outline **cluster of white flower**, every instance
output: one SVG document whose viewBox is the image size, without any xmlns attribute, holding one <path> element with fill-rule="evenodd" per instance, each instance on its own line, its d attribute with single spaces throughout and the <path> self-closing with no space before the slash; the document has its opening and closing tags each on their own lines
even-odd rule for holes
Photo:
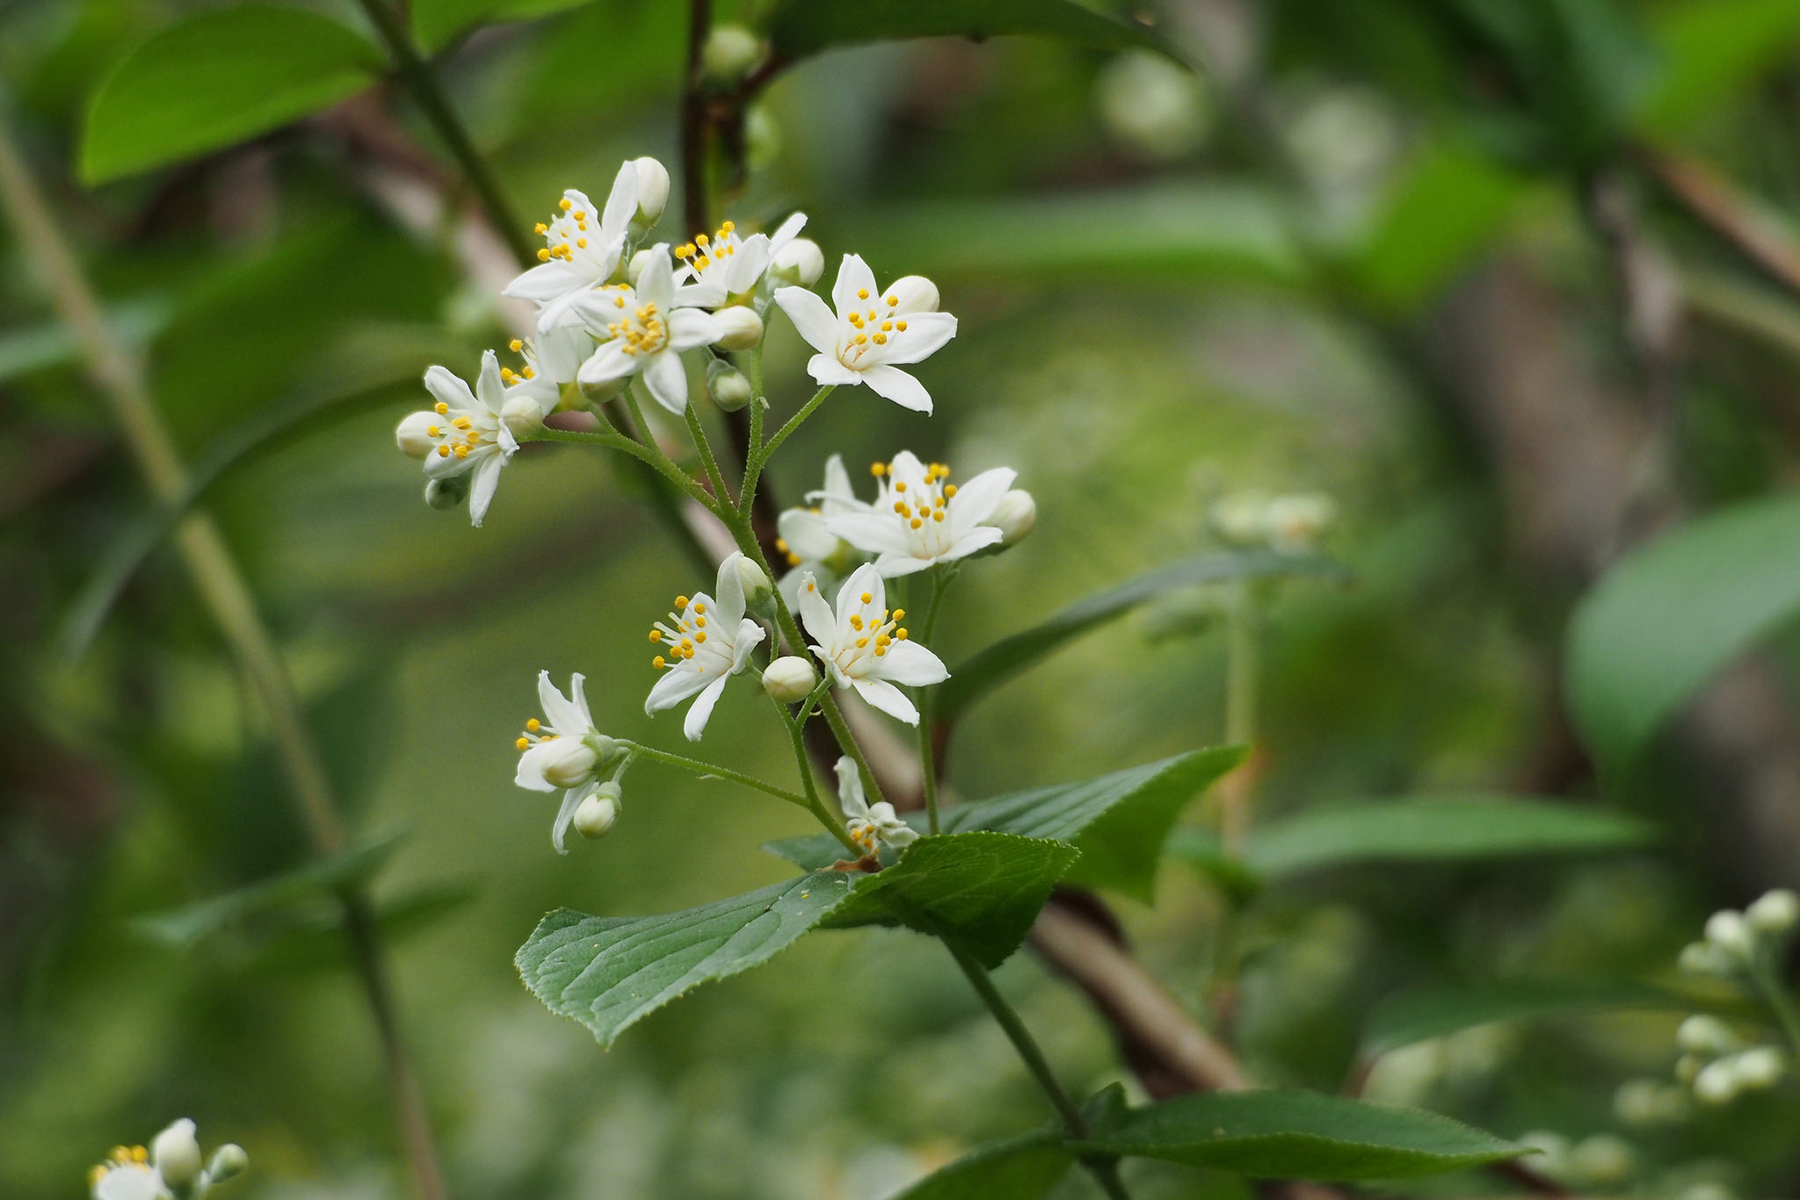
<svg viewBox="0 0 1800 1200">
<path fill-rule="evenodd" d="M 1610 1193 L 1619 1185 L 1630 1179 L 1635 1167 L 1635 1154 L 1630 1144 L 1614 1134 L 1596 1134 L 1574 1142 L 1561 1134 L 1551 1131 L 1532 1131 L 1520 1136 L 1516 1141 L 1539 1150 L 1539 1154 L 1528 1161 L 1534 1170 L 1567 1187 Z"/>
<path fill-rule="evenodd" d="M 1721 1105 L 1730 1102 L 1743 1092 L 1770 1088 L 1780 1081 L 1788 1065 L 1780 1051 L 1769 1045 L 1750 1045 L 1722 1021 L 1710 1015 L 1698 1014 L 1684 1020 L 1677 1033 L 1677 1043 L 1683 1053 L 1676 1066 L 1677 1079 L 1691 1086 L 1697 1099 L 1709 1105 Z"/>
<path fill-rule="evenodd" d="M 1331 497 L 1323 493 L 1305 493 L 1271 496 L 1258 492 L 1239 492 L 1224 496 L 1213 504 L 1208 515 L 1208 523 L 1220 538 L 1233 546 L 1267 548 L 1283 554 L 1298 555 L 1313 553 L 1319 539 L 1336 520 L 1336 505 Z"/>
<path fill-rule="evenodd" d="M 114 1147 L 107 1160 L 91 1168 L 90 1187 L 93 1200 L 201 1200 L 215 1186 L 244 1171 L 249 1162 L 243 1148 L 231 1143 L 218 1148 L 209 1163 L 204 1160 L 196 1135 L 195 1122 L 186 1118 L 177 1120 L 152 1139 L 150 1146 Z"/>
<path fill-rule="evenodd" d="M 1783 888 L 1766 893 L 1741 912 L 1728 909 L 1714 913 L 1706 922 L 1704 939 L 1685 946 L 1680 956 L 1680 967 L 1687 972 L 1738 982 L 1748 981 L 1761 991 L 1785 1024 L 1791 1025 L 1792 1001 L 1777 974 L 1778 959 L 1800 922 L 1800 896 Z M 1781 1081 L 1791 1064 L 1780 1049 L 1746 1040 L 1716 1017 L 1702 1014 L 1689 1017 L 1680 1027 L 1676 1038 L 1682 1053 L 1676 1065 L 1676 1075 L 1704 1104 L 1726 1104 L 1744 1092 L 1771 1088 Z"/>
</svg>

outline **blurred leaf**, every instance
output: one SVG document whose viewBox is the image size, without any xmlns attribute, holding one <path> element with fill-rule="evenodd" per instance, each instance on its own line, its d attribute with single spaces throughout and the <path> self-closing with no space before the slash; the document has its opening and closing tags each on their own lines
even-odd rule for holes
<svg viewBox="0 0 1800 1200">
<path fill-rule="evenodd" d="M 922 838 L 906 849 L 896 864 L 861 880 L 848 900 L 824 919 L 830 929 L 899 922 L 925 933 L 951 939 L 990 968 L 999 966 L 1019 945 L 1052 891 L 1079 853 L 1063 843 L 989 831 L 977 831 Z"/>
<path fill-rule="evenodd" d="M 1486 1024 L 1623 1009 L 1692 1008 L 1692 1001 L 1628 980 L 1513 980 L 1492 982 L 1472 987 L 1431 986 L 1399 993 L 1381 1001 L 1367 1019 L 1361 1051 L 1368 1056 L 1384 1054 L 1407 1045 Z"/>
<path fill-rule="evenodd" d="M 411 24 L 414 40 L 426 53 L 435 53 L 464 31 L 482 23 L 523 20 L 545 16 L 580 7 L 592 0 L 411 0 Z"/>
<path fill-rule="evenodd" d="M 1175 588 L 1235 578 L 1306 576 L 1344 581 L 1350 572 L 1332 560 L 1258 552 L 1207 554 L 1177 561 L 1073 604 L 1040 625 L 1001 640 L 957 665 L 933 698 L 933 718 L 944 724 L 953 723 L 971 703 L 1073 638 Z"/>
<path fill-rule="evenodd" d="M 1428 300 L 1467 269 L 1487 249 L 1524 192 L 1522 181 L 1483 155 L 1461 147 L 1436 146 L 1411 163 L 1390 196 L 1370 236 L 1355 252 L 1349 266 L 1363 288 L 1383 304 L 1403 310 Z"/>
<path fill-rule="evenodd" d="M 1258 876 L 1275 877 L 1352 863 L 1409 861 L 1439 862 L 1556 854 L 1580 854 L 1636 848 L 1654 842 L 1658 831 L 1649 823 L 1623 814 L 1551 801 L 1502 796 L 1421 798 L 1339 806 L 1305 812 L 1251 830 L 1241 858 Z M 1191 838 L 1184 829 L 1171 842 L 1171 853 L 1203 865 L 1217 853 L 1216 842 L 1207 835 Z"/>
<path fill-rule="evenodd" d="M 1531 1150 L 1432 1113 L 1298 1091 L 1245 1091 L 1190 1095 L 1128 1111 L 1096 1127 L 1092 1143 L 1069 1142 L 1071 1149 L 1161 1159 L 1193 1166 L 1223 1169 L 1257 1177 L 1339 1181 L 1405 1178 L 1456 1170 L 1518 1157 Z"/>
<path fill-rule="evenodd" d="M 1633 765 L 1652 736 L 1698 688 L 1800 610 L 1800 496 L 1789 494 L 1736 507 L 1695 521 L 1656 538 L 1618 562 L 1582 600 L 1571 622 L 1567 644 L 1566 694 L 1574 722 L 1587 748 L 1604 770 L 1619 772 Z"/>
<path fill-rule="evenodd" d="M 1088 780 L 1005 795 L 949 807 L 942 812 L 942 828 L 947 834 L 986 830 L 1069 843 L 1081 852 L 1066 881 L 1114 888 L 1149 901 L 1156 863 L 1175 817 L 1188 802 L 1243 761 L 1246 751 L 1238 746 L 1195 751 Z M 822 869 L 843 856 L 840 843 L 827 834 L 769 842 L 765 849 L 806 869 Z M 905 820 L 922 834 L 929 827 L 926 813 L 913 812 Z"/>
<path fill-rule="evenodd" d="M 889 1200 L 1035 1200 L 1046 1195 L 1068 1170 L 1074 1159 L 1053 1131 L 1040 1131 L 977 1149 L 934 1172 L 893 1196 Z"/>
<path fill-rule="evenodd" d="M 282 6 L 248 4 L 200 13 L 156 33 L 124 58 L 97 90 L 89 112 L 81 148 L 81 172 L 86 183 L 98 183 L 219 148 L 259 135 L 344 99 L 376 82 L 386 62 L 379 48 L 340 23 L 308 11 Z"/>
<path fill-rule="evenodd" d="M 1659 7 L 1649 16 L 1651 33 L 1664 61 L 1664 71 L 1642 107 L 1638 124 L 1643 131 L 1664 137 L 1675 135 L 1712 118 L 1733 94 L 1753 83 L 1760 75 L 1793 54 L 1795 40 L 1800 37 L 1800 0 L 1691 0 Z"/>
<path fill-rule="evenodd" d="M 787 880 L 741 896 L 672 914 L 633 918 L 601 918 L 561 908 L 545 917 L 514 958 L 526 986 L 554 1013 L 580 1021 L 607 1047 L 627 1028 L 651 1012 L 702 983 L 734 975 L 765 962 L 806 933 L 851 894 L 852 879 L 843 873 L 821 872 Z"/>
<path fill-rule="evenodd" d="M 342 931 L 341 909 L 336 903 L 322 903 L 309 909 L 296 908 L 294 923 L 258 940 L 234 966 L 245 973 L 264 972 L 285 975 L 341 969 L 352 965 L 349 945 Z M 431 928 L 458 911 L 479 895 L 479 888 L 466 882 L 431 885 L 375 901 L 375 917 L 385 944 L 391 948 Z"/>
<path fill-rule="evenodd" d="M 147 937 L 175 949 L 186 949 L 215 934 L 251 918 L 277 914 L 296 905 L 311 902 L 349 886 L 366 882 L 391 856 L 407 835 L 401 832 L 257 883 L 183 908 L 141 917 L 132 926 Z"/>
<path fill-rule="evenodd" d="M 768 32 L 774 56 L 785 61 L 796 59 L 837 46 L 885 40 L 938 36 L 964 36 L 978 40 L 1009 34 L 1028 34 L 1052 37 L 1107 52 L 1143 47 L 1170 53 L 1164 42 L 1144 26 L 1115 19 L 1071 0 L 867 0 L 848 5 L 836 0 L 781 0 L 769 21 Z"/>
<path fill-rule="evenodd" d="M 80 349 L 65 323 L 58 322 L 0 333 L 0 383 L 40 370 L 74 367 L 82 361 Z M 156 335 L 167 324 L 170 307 L 161 299 L 147 298 L 113 305 L 106 313 L 108 328 L 134 345 L 139 345 Z"/>
</svg>

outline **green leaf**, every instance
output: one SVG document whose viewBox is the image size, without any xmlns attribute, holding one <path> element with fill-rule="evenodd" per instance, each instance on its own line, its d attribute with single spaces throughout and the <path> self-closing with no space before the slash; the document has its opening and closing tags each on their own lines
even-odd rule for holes
<svg viewBox="0 0 1800 1200">
<path fill-rule="evenodd" d="M 1092 1143 L 1068 1142 L 1072 1150 L 1154 1158 L 1196 1166 L 1222 1169 L 1262 1178 L 1285 1178 L 1335 1182 L 1413 1177 L 1493 1163 L 1529 1153 L 1529 1149 L 1431 1113 L 1299 1091 L 1250 1091 L 1188 1095 L 1124 1113 L 1096 1128 Z"/>
<path fill-rule="evenodd" d="M 1643 131 L 1665 137 L 1677 135 L 1715 116 L 1732 95 L 1793 54 L 1795 38 L 1800 36 L 1800 0 L 1692 0 L 1686 3 L 1660 6 L 1650 17 L 1651 34 L 1663 59 L 1663 72 L 1639 113 L 1638 124 Z"/>
<path fill-rule="evenodd" d="M 1692 1008 L 1693 1000 L 1628 980 L 1502 980 L 1471 987 L 1430 986 L 1399 993 L 1380 1002 L 1367 1020 L 1363 1038 L 1363 1055 L 1376 1056 L 1411 1044 L 1479 1025 L 1624 1009 Z"/>
<path fill-rule="evenodd" d="M 702 983 L 727 977 L 764 963 L 809 931 L 851 894 L 852 879 L 844 873 L 822 872 L 784 881 L 740 896 L 672 914 L 631 918 L 602 918 L 562 909 L 547 915 L 516 954 L 515 963 L 527 987 L 554 1013 L 580 1021 L 607 1047 L 630 1025 Z"/>
<path fill-rule="evenodd" d="M 463 32 L 483 23 L 532 19 L 580 7 L 592 0 L 411 0 L 411 24 L 414 40 L 426 53 L 436 53 Z"/>
<path fill-rule="evenodd" d="M 80 347 L 66 323 L 56 321 L 0 333 L 0 383 L 42 370 L 75 367 L 83 360 Z M 169 319 L 169 305 L 161 299 L 147 298 L 121 303 L 106 312 L 108 329 L 134 346 L 140 346 L 160 332 Z"/>
<path fill-rule="evenodd" d="M 1075 1160 L 1063 1146 L 1056 1132 L 1045 1130 L 983 1147 L 937 1170 L 894 1196 L 890 1200 L 1037 1200 L 1048 1193 Z"/>
<path fill-rule="evenodd" d="M 1552 801 L 1501 796 L 1466 796 L 1422 798 L 1342 805 L 1302 813 L 1252 830 L 1241 855 L 1246 865 L 1262 877 L 1278 877 L 1321 868 L 1368 862 L 1446 862 L 1508 857 L 1606 852 L 1641 847 L 1655 840 L 1658 830 L 1647 822 L 1623 814 Z M 1203 864 L 1217 849 L 1205 839 L 1177 837 L 1170 852 Z"/>
<path fill-rule="evenodd" d="M 933 697 L 933 715 L 940 723 L 953 723 L 976 700 L 1077 636 L 1173 589 L 1234 578 L 1313 577 L 1344 581 L 1350 572 L 1332 560 L 1261 552 L 1210 554 L 1179 560 L 1073 604 L 1041 624 L 1000 641 L 958 664 Z"/>
<path fill-rule="evenodd" d="M 178 909 L 136 918 L 132 923 L 134 929 L 148 938 L 176 949 L 185 949 L 246 920 L 293 908 L 370 879 L 396 850 L 406 834 L 397 833 L 329 858 L 318 860 L 244 888 Z"/>
<path fill-rule="evenodd" d="M 1170 828 L 1182 807 L 1242 761 L 1247 751 L 1237 746 L 1195 751 L 1084 781 L 1041 788 L 953 806 L 943 811 L 942 824 L 946 834 L 986 830 L 1071 843 L 1082 855 L 1064 879 L 1069 882 L 1113 888 L 1149 902 L 1157 863 Z M 765 849 L 806 869 L 824 868 L 842 856 L 840 844 L 827 834 L 768 843 Z M 905 819 L 922 834 L 928 826 L 925 813 L 911 813 Z"/>
<path fill-rule="evenodd" d="M 308 11 L 282 6 L 248 4 L 202 13 L 159 31 L 128 54 L 102 83 L 91 104 L 82 145 L 81 173 L 88 184 L 103 182 L 246 140 L 329 106 L 373 84 L 385 66 L 384 56 L 374 44 L 337 22 Z"/>
<path fill-rule="evenodd" d="M 1109 52 L 1141 46 L 1169 53 L 1164 43 L 1144 26 L 1120 21 L 1069 0 L 862 0 L 854 5 L 835 0 L 784 0 L 773 14 L 768 29 L 772 51 L 781 60 L 793 60 L 837 46 L 876 41 L 935 36 L 963 36 L 979 40 L 999 35 L 1024 34 L 1046 36 Z"/>
<path fill-rule="evenodd" d="M 1619 773 L 1631 766 L 1663 723 L 1704 683 L 1792 617 L 1800 604 L 1800 496 L 1789 494 L 1736 507 L 1673 530 L 1624 558 L 1585 596 L 1572 619 L 1567 644 L 1566 694 L 1576 728 L 1603 771 Z"/>
</svg>

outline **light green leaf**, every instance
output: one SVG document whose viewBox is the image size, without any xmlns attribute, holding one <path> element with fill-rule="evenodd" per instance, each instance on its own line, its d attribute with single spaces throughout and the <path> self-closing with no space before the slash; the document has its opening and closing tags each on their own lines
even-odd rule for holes
<svg viewBox="0 0 1800 1200">
<path fill-rule="evenodd" d="M 1350 572 L 1332 560 L 1261 552 L 1209 554 L 1180 560 L 1139 576 L 1115 588 L 1084 598 L 1039 625 L 997 642 L 953 667 L 950 679 L 938 687 L 933 700 L 933 717 L 941 723 L 953 723 L 976 700 L 1072 639 L 1152 599 L 1179 588 L 1236 578 L 1311 577 L 1347 581 Z"/>
<path fill-rule="evenodd" d="M 80 348 L 66 324 L 56 321 L 42 325 L 15 329 L 0 334 L 0 383 L 37 371 L 77 366 L 82 360 Z M 145 298 L 118 304 L 106 313 L 108 329 L 134 346 L 140 346 L 155 336 L 169 321 L 169 304 L 160 298 Z"/>
<path fill-rule="evenodd" d="M 412 31 L 415 42 L 427 53 L 435 53 L 462 33 L 482 23 L 524 20 L 546 16 L 580 7 L 592 0 L 412 0 L 410 10 Z"/>
<path fill-rule="evenodd" d="M 91 104 L 82 145 L 81 172 L 88 184 L 102 182 L 244 141 L 329 106 L 373 84 L 386 63 L 380 50 L 365 38 L 333 20 L 302 9 L 262 4 L 248 4 L 201 13 L 157 32 L 131 52 L 102 83 Z"/>
<path fill-rule="evenodd" d="M 1074 1160 L 1053 1131 L 1041 1131 L 980 1148 L 943 1167 L 896 1194 L 889 1200 L 1039 1200 L 1060 1180 Z"/>
<path fill-rule="evenodd" d="M 1800 610 L 1800 496 L 1788 494 L 1747 504 L 1690 523 L 1653 540 L 1615 565 L 1583 599 L 1571 622 L 1567 646 L 1566 693 L 1577 730 L 1603 770 L 1616 773 L 1631 767 L 1659 727 L 1701 686 Z"/>
<path fill-rule="evenodd" d="M 976 40 L 1014 33 L 1047 36 L 1110 52 L 1141 46 L 1169 53 L 1163 42 L 1144 26 L 1115 19 L 1070 0 L 865 0 L 851 5 L 835 0 L 784 0 L 774 12 L 768 30 L 773 52 L 781 60 L 797 59 L 836 46 L 887 40 L 936 36 L 965 36 Z"/>
<path fill-rule="evenodd" d="M 1791 56 L 1800 33 L 1800 0 L 1690 0 L 1657 8 L 1650 16 L 1650 30 L 1662 58 L 1663 72 L 1639 112 L 1638 125 L 1643 131 L 1666 137 L 1677 135 L 1714 116 L 1737 91 L 1747 88 L 1759 76 Z"/>
<path fill-rule="evenodd" d="M 1366 241 L 1352 257 L 1352 269 L 1364 288 L 1381 303 L 1404 310 L 1430 299 L 1464 270 L 1492 242 L 1526 190 L 1522 182 L 1483 155 L 1463 147 L 1437 146 L 1411 163 L 1392 193 Z"/>
<path fill-rule="evenodd" d="M 842 873 L 822 872 L 784 881 L 737 897 L 672 914 L 631 918 L 601 918 L 562 908 L 546 916 L 518 952 L 514 960 L 527 987 L 554 1013 L 580 1021 L 607 1047 L 630 1025 L 702 983 L 731 976 L 763 963 L 807 933 L 851 894 L 852 878 Z"/>
<path fill-rule="evenodd" d="M 1372 1056 L 1479 1025 L 1624 1009 L 1689 1008 L 1694 1002 L 1642 984 L 1617 980 L 1543 980 L 1497 981 L 1470 987 L 1430 986 L 1402 992 L 1384 999 L 1369 1016 L 1363 1036 L 1363 1055 Z"/>
<path fill-rule="evenodd" d="M 177 949 L 186 949 L 238 923 L 305 904 L 371 878 L 396 850 L 406 834 L 397 833 L 329 858 L 315 861 L 247 887 L 175 910 L 138 917 L 132 923 L 135 930 L 152 940 Z"/>
<path fill-rule="evenodd" d="M 1092 1143 L 1068 1142 L 1072 1150 L 1154 1158 L 1200 1167 L 1223 1169 L 1261 1178 L 1286 1178 L 1336 1182 L 1414 1177 L 1498 1162 L 1529 1153 L 1529 1149 L 1432 1113 L 1298 1091 L 1251 1091 L 1189 1095 L 1127 1112 L 1096 1128 Z"/>
</svg>

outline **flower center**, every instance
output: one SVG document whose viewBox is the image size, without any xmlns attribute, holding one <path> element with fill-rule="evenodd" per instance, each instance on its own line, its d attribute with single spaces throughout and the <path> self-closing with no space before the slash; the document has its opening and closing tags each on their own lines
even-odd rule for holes
<svg viewBox="0 0 1800 1200">
<path fill-rule="evenodd" d="M 498 425 L 491 413 L 460 409 L 452 410 L 447 403 L 440 401 L 434 405 L 434 412 L 441 418 L 440 422 L 427 426 L 426 433 L 436 444 L 434 452 L 438 457 L 465 459 L 480 446 L 495 444 Z"/>
<path fill-rule="evenodd" d="M 656 621 L 649 633 L 649 641 L 664 648 L 668 657 L 660 654 L 653 658 L 652 665 L 659 670 L 691 663 L 690 669 L 702 673 L 719 668 L 721 658 L 728 664 L 732 661 L 733 649 L 728 640 L 714 636 L 717 631 L 709 630 L 707 606 L 703 600 L 690 602 L 688 596 L 683 595 L 675 597 L 674 608 L 666 622 Z"/>
<path fill-rule="evenodd" d="M 900 337 L 907 331 L 907 320 L 894 314 L 899 302 L 897 294 L 890 293 L 881 301 L 871 301 L 868 289 L 858 289 L 858 301 L 869 303 L 867 308 L 853 307 L 841 315 L 844 324 L 840 331 L 838 357 L 843 366 L 857 370 L 863 358 Z"/>
<path fill-rule="evenodd" d="M 586 211 L 574 208 L 573 202 L 566 197 L 559 201 L 559 211 L 549 223 L 539 222 L 534 231 L 545 237 L 546 247 L 538 251 L 538 259 L 542 262 L 558 259 L 573 262 L 578 253 L 589 249 L 590 216 Z"/>
<path fill-rule="evenodd" d="M 607 323 L 608 338 L 621 340 L 624 353 L 632 356 L 652 354 L 663 349 L 668 343 L 667 325 L 656 304 L 652 302 L 635 303 L 636 297 L 629 289 L 617 287 L 600 290 L 612 292 L 615 319 Z"/>
<path fill-rule="evenodd" d="M 674 253 L 678 259 L 694 270 L 696 278 L 703 277 L 706 271 L 735 255 L 740 243 L 735 231 L 734 222 L 728 220 L 722 223 L 715 235 L 711 237 L 704 233 L 697 234 L 693 241 L 675 248 Z"/>
<path fill-rule="evenodd" d="M 872 593 L 864 592 L 856 609 L 850 613 L 844 623 L 848 626 L 832 660 L 846 677 L 859 678 L 869 673 L 894 642 L 907 640 L 908 630 L 898 624 L 905 616 L 904 609 L 874 609 Z"/>
<path fill-rule="evenodd" d="M 928 466 L 922 483 L 895 479 L 891 464 L 877 463 L 871 465 L 871 472 L 879 479 L 889 479 L 893 482 L 884 491 L 884 501 L 902 524 L 916 557 L 931 558 L 948 550 L 951 544 L 947 515 L 958 489 L 956 485 L 947 482 L 952 470 L 945 464 L 933 463 Z"/>
</svg>

